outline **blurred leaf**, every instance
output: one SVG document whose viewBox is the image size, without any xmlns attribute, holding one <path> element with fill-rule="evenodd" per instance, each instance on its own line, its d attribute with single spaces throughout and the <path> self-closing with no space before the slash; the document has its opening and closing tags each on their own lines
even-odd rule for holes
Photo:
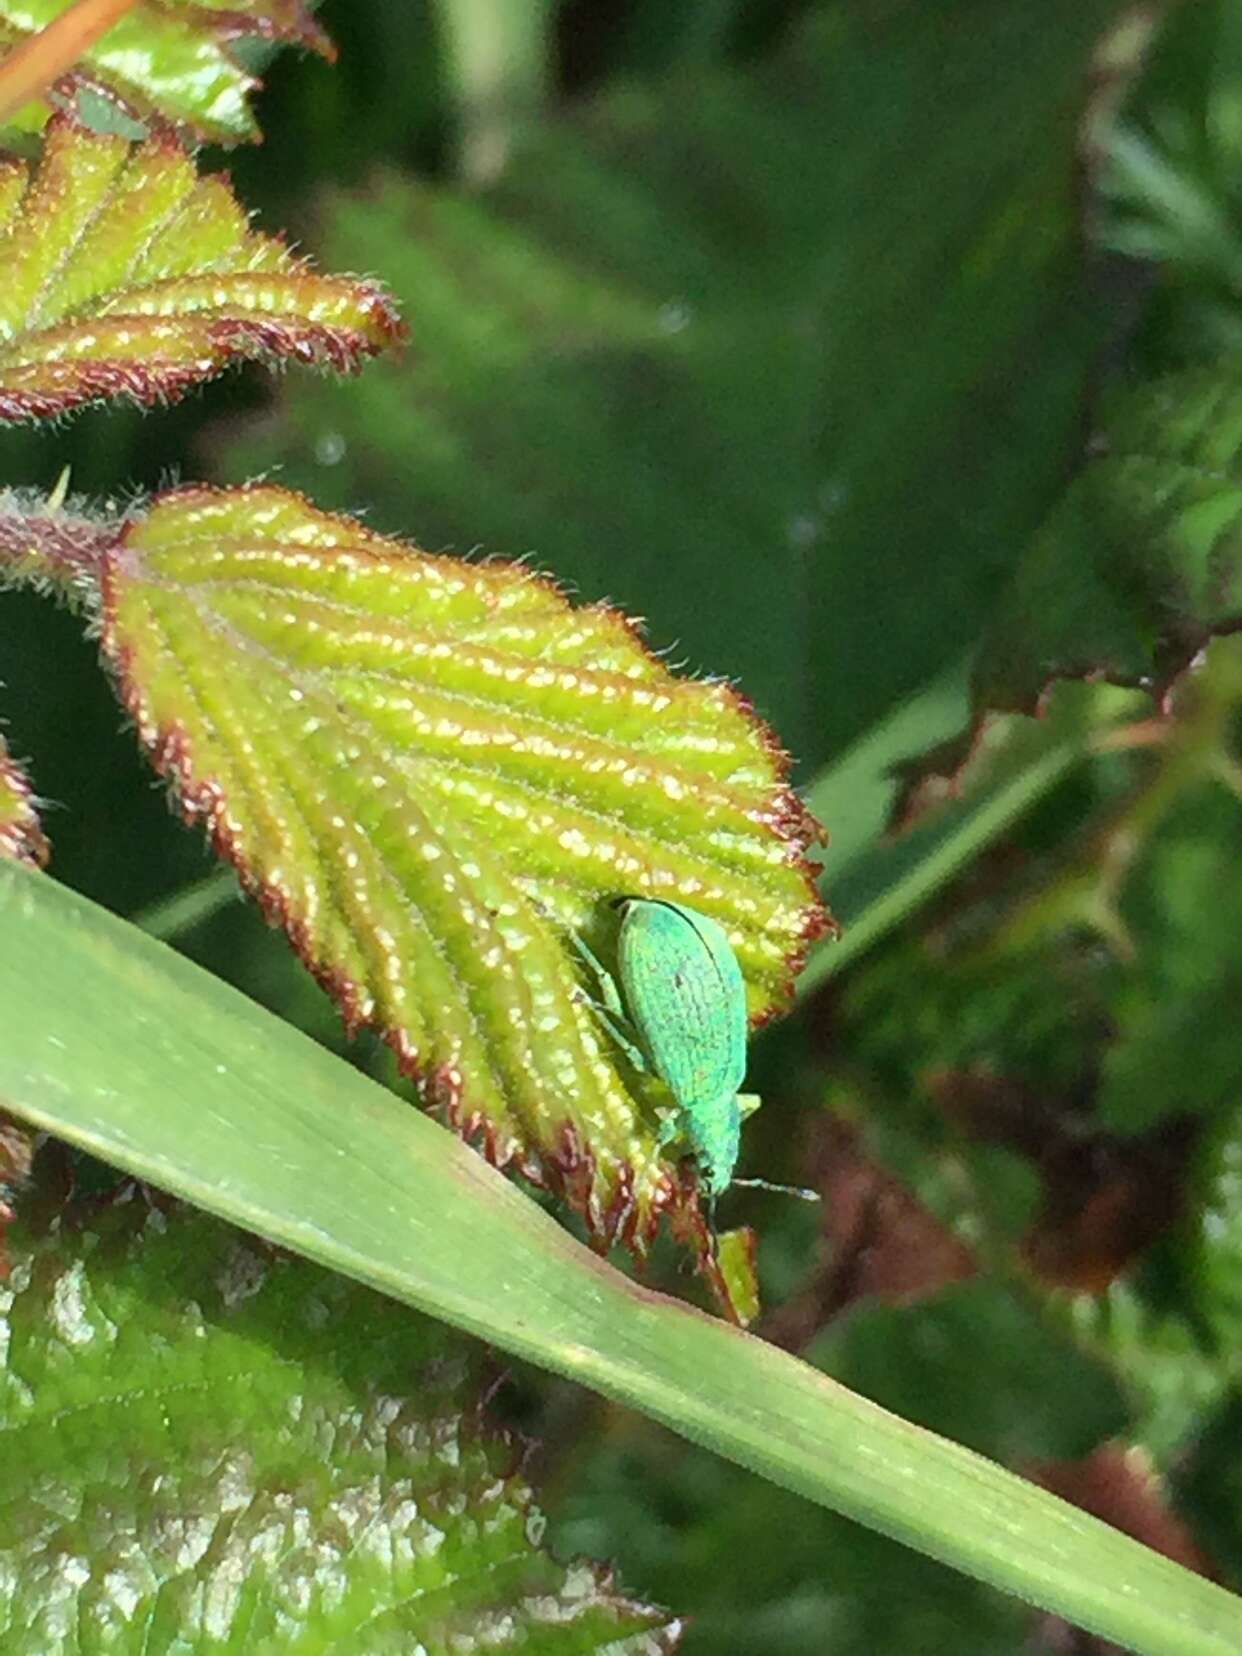
<svg viewBox="0 0 1242 1656">
<path fill-rule="evenodd" d="M 1222 1110 L 1231 1111 L 1238 1096 L 1239 1048 L 1235 1010 L 1242 1001 L 1242 966 L 1237 943 L 1242 934 L 1242 893 L 1236 879 L 1238 835 L 1242 828 L 1242 801 L 1218 788 L 1185 789 L 1152 837 L 1131 877 L 1123 908 L 1137 939 L 1138 959 L 1120 983 L 1111 1011 L 1117 1034 L 1104 1058 L 1095 1113 L 1102 1124 L 1120 1133 L 1143 1133 L 1178 1116 L 1208 1118 Z"/>
<path fill-rule="evenodd" d="M 400 339 L 403 331 L 387 292 L 371 280 L 319 276 L 280 242 L 254 232 L 223 177 L 199 178 L 193 162 L 174 140 L 156 138 L 140 145 L 90 131 L 60 116 L 50 126 L 44 158 L 32 177 L 18 160 L 0 161 L 0 257 L 6 276 L 0 299 L 0 421 L 53 416 L 86 403 L 121 397 L 146 405 L 174 399 L 237 360 L 299 361 L 345 372 Z"/>
<path fill-rule="evenodd" d="M 1133 259 L 1149 261 L 1143 275 L 1155 291 L 1143 317 L 1138 345 L 1146 358 L 1171 366 L 1242 349 L 1242 308 L 1238 300 L 1242 261 L 1242 18 L 1232 0 L 1200 0 L 1194 6 L 1168 7 L 1152 48 L 1120 107 L 1100 137 L 1098 239 Z M 1144 27 L 1140 10 L 1135 27 Z"/>
<path fill-rule="evenodd" d="M 1163 693 L 1214 636 L 1242 626 L 1242 364 L 1241 360 L 1142 386 L 1120 399 L 1103 451 L 1089 462 L 1020 565 L 985 646 L 976 677 L 976 697 L 988 709 L 1033 711 L 1052 678 L 1094 676 Z"/>
<path fill-rule="evenodd" d="M 10 864 L 0 867 L 0 1090 L 15 1114 L 219 1214 L 632 1406 L 767 1477 L 1150 1656 L 1230 1656 L 1242 1638 L 1242 1603 L 980 1457 L 888 1414 L 760 1340 L 635 1285 L 589 1254 L 457 1140 L 201 971 L 43 876 Z"/>
<path fill-rule="evenodd" d="M 963 1239 L 919 1200 L 912 1189 L 864 1152 L 857 1129 L 825 1112 L 815 1124 L 810 1159 L 805 1171 L 823 1197 L 821 1242 L 813 1272 L 797 1293 L 765 1319 L 761 1333 L 786 1349 L 803 1350 L 828 1322 L 859 1300 L 875 1297 L 906 1305 L 936 1293 L 950 1283 L 972 1278 L 980 1265 Z"/>
<path fill-rule="evenodd" d="M 1216 655 L 1154 747 L 1097 759 L 1097 769 L 1112 766 L 1116 799 L 1081 791 L 1072 800 L 1079 832 L 1066 841 L 1063 817 L 1049 819 L 1050 845 L 1012 845 L 947 894 L 920 934 L 892 945 L 855 975 L 834 1002 L 834 1039 L 864 1100 L 863 1077 L 870 1077 L 879 1095 L 863 1114 L 897 1115 L 915 1125 L 926 1157 L 963 1142 L 1001 1145 L 1023 1157 L 1040 1176 L 1042 1209 L 1019 1240 L 1024 1261 L 1045 1282 L 1099 1291 L 1176 1222 L 1187 1197 L 1185 1171 L 1197 1121 L 1232 1105 L 1237 1081 L 1236 1021 L 1228 1013 L 1240 990 L 1236 956 L 1242 913 L 1232 897 L 1239 803 L 1214 774 L 1225 758 L 1217 744 L 1236 718 L 1236 688 L 1228 671 L 1237 650 Z M 1102 933 L 1093 922 L 1104 893 L 1116 910 L 1116 928 Z"/>
<path fill-rule="evenodd" d="M 281 1257 L 213 1220 L 150 1208 L 139 1199 L 91 1213 L 50 1214 L 36 1236 L 15 1231 L 13 1290 L 2 1319 L 0 1548 L 23 1563 L 0 1592 L 0 1633 L 11 1656 L 165 1650 L 374 1653 L 492 1646 L 497 1637 L 534 1653 L 659 1655 L 676 1647 L 678 1622 L 617 1595 L 608 1573 L 583 1561 L 562 1567 L 536 1545 L 544 1525 L 512 1444 L 487 1432 L 463 1347 L 440 1328 L 319 1267 Z"/>
<path fill-rule="evenodd" d="M 623 1573 L 658 1595 L 674 1591 L 688 1621 L 683 1656 L 853 1656 L 910 1652 L 912 1656 L 1007 1656 L 1028 1649 L 1033 1615 L 1028 1606 L 972 1582 L 856 1524 L 818 1510 L 667 1434 L 627 1418 L 574 1455 L 574 1478 L 547 1503 L 554 1545 L 561 1551 L 596 1553 L 611 1548 Z"/>
<path fill-rule="evenodd" d="M 28 130 L 47 121 L 53 106 L 74 102 L 84 93 L 100 93 L 137 119 L 162 118 L 184 128 L 196 138 L 221 143 L 257 140 L 261 136 L 249 107 L 249 97 L 259 84 L 232 53 L 232 44 L 246 39 L 304 45 L 331 59 L 332 44 L 304 0 L 139 0 L 55 85 L 52 95 L 24 112 L 19 125 Z M 0 0 L 0 52 L 16 47 L 64 13 L 70 0 Z"/>
<path fill-rule="evenodd" d="M 803 855 L 819 829 L 783 781 L 785 762 L 773 737 L 729 686 L 674 678 L 620 613 L 600 606 L 573 609 L 554 583 L 519 566 L 429 556 L 324 513 L 287 491 L 258 486 L 238 491 L 179 490 L 127 525 L 105 576 L 104 646 L 144 745 L 174 784 L 187 819 L 198 819 L 343 1010 L 348 1026 L 380 1029 L 428 1099 L 494 1160 L 563 1190 L 601 1240 L 644 1248 L 680 1186 L 657 1144 L 659 1121 L 587 1002 L 563 930 L 599 935 L 616 893 L 676 896 L 726 925 L 747 979 L 752 1020 L 782 1008 L 807 944 L 827 923 Z"/>
<path fill-rule="evenodd" d="M 774 10 L 769 0 L 698 0 L 697 4 L 671 11 L 658 0 L 636 0 L 626 7 L 619 39 L 611 41 L 623 73 L 652 73 L 685 63 L 705 65 L 725 58 L 745 23 L 760 29 L 775 22 L 764 15 Z"/>
<path fill-rule="evenodd" d="M 25 1184 L 32 1166 L 36 1134 L 26 1126 L 0 1111 L 0 1284 L 6 1283 L 11 1270 L 8 1248 L 9 1227 L 16 1216 L 12 1204 Z"/>
<path fill-rule="evenodd" d="M 1147 1449 L 1161 1466 L 1175 1467 L 1224 1396 L 1230 1382 L 1231 1356 L 1213 1349 L 1188 1289 L 1194 1280 L 1184 1269 L 1168 1269 L 1174 1250 L 1162 1244 L 1125 1278 L 1111 1284 L 1105 1294 L 1052 1295 L 1047 1303 L 1050 1314 L 1063 1323 L 1082 1349 L 1110 1368 L 1127 1396 L 1130 1414 L 1126 1437 Z"/>
<path fill-rule="evenodd" d="M 1196 1310 L 1210 1328 L 1221 1350 L 1236 1354 L 1242 1329 L 1242 1111 L 1236 1103 L 1236 1087 L 1234 1108 L 1221 1112 L 1211 1131 L 1204 1137 L 1191 1183 L 1193 1202 L 1187 1221 L 1187 1274 L 1195 1289 Z"/>
<path fill-rule="evenodd" d="M 0 859 L 11 858 L 39 867 L 47 862 L 50 850 L 42 831 L 34 803 L 33 792 L 24 771 L 9 754 L 4 740 L 0 736 Z"/>
<path fill-rule="evenodd" d="M 1077 116 L 1087 61 L 1112 0 L 1033 9 L 1017 0 L 976 8 L 966 29 L 956 0 L 923 0 L 876 16 L 824 6 L 762 73 L 690 72 L 649 92 L 627 87 L 535 135 L 493 191 L 467 198 L 382 176 L 363 197 L 332 202 L 322 241 L 332 261 L 387 272 L 416 320 L 415 369 L 370 376 L 364 397 L 337 396 L 326 383 L 288 389 L 278 418 L 245 433 L 234 449 L 238 469 L 281 463 L 289 480 L 335 506 L 368 499 L 386 524 L 417 521 L 426 543 L 534 554 L 593 597 L 606 591 L 696 664 L 737 676 L 801 759 L 822 760 L 968 645 L 1019 543 L 1043 514 L 1078 439 L 1078 403 L 1096 331 L 1081 290 L 1073 182 Z"/>
<path fill-rule="evenodd" d="M 811 1348 L 812 1360 L 883 1405 L 1010 1464 L 1027 1465 L 1036 1459 L 1082 1455 L 1124 1427 L 1126 1415 L 1116 1383 L 1104 1367 L 1053 1337 L 1034 1296 L 996 1280 L 953 1284 L 934 1297 L 904 1309 L 869 1299 L 828 1329 Z"/>
<path fill-rule="evenodd" d="M 930 778 L 957 776 L 975 749 L 987 718 L 996 711 L 1035 713 L 1055 681 L 1067 678 L 1100 679 L 1149 691 L 1162 700 L 1214 637 L 1242 627 L 1242 359 L 1144 384 L 1119 396 L 1099 452 L 1075 479 L 1018 566 L 981 647 L 973 678 L 973 722 L 959 738 L 928 754 L 924 765 L 911 767 L 907 788 L 913 793 Z"/>
<path fill-rule="evenodd" d="M 1242 1391 L 1235 1380 L 1234 1387 L 1211 1416 L 1199 1421 L 1199 1430 L 1178 1470 L 1178 1491 L 1184 1505 L 1195 1512 L 1198 1530 L 1220 1565 L 1220 1579 L 1234 1582 L 1242 1578 L 1242 1463 L 1236 1450 L 1242 1427 Z"/>
</svg>

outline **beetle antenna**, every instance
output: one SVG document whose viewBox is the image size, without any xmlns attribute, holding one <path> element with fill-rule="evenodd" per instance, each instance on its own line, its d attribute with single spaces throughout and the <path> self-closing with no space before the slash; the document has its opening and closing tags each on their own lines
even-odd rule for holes
<svg viewBox="0 0 1242 1656">
<path fill-rule="evenodd" d="M 772 1192 L 787 1194 L 807 1202 L 818 1202 L 822 1199 L 820 1193 L 811 1189 L 772 1182 L 759 1178 L 735 1178 L 730 1182 L 734 1186 L 741 1186 L 766 1190 Z"/>
</svg>

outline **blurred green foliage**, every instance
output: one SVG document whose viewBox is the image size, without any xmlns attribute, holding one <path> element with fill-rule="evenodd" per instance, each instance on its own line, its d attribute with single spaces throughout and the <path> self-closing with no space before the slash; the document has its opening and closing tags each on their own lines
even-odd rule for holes
<svg viewBox="0 0 1242 1656">
<path fill-rule="evenodd" d="M 259 107 L 267 145 L 229 160 L 240 192 L 328 264 L 381 273 L 401 295 L 414 337 L 408 358 L 346 384 L 292 377 L 276 396 L 247 376 L 159 417 L 92 413 L 57 431 L 0 433 L 0 478 L 48 487 L 68 459 L 78 488 L 105 493 L 154 487 L 173 467 L 235 481 L 279 465 L 282 480 L 430 546 L 520 556 L 649 617 L 652 638 L 705 671 L 736 675 L 797 756 L 821 813 L 840 839 L 826 856 L 857 914 L 873 898 L 887 765 L 954 734 L 964 717 L 963 660 L 1096 430 L 1100 387 L 1207 361 L 1232 389 L 1220 352 L 1241 343 L 1240 32 L 1231 0 L 1172 8 L 1164 26 L 1098 52 L 1119 4 L 987 0 L 698 0 L 673 16 L 658 0 L 522 8 L 542 52 L 508 112 L 494 181 L 469 161 L 470 91 L 439 5 L 328 0 L 319 14 L 342 48 L 338 67 L 282 54 Z M 1143 1445 L 1160 1477 L 1144 1511 L 1176 1515 L 1227 1581 L 1242 1583 L 1239 1320 L 1242 1310 L 1242 884 L 1242 656 L 1223 641 L 1162 723 L 1068 690 L 1049 713 L 1101 739 L 1009 833 L 756 1053 L 769 1105 L 755 1126 L 755 1166 L 792 1173 L 824 1108 L 856 1129 L 864 1153 L 972 1253 L 978 1279 L 891 1298 L 842 1292 L 811 1333 L 813 1360 L 887 1405 L 1016 1465 L 1078 1461 L 1106 1441 Z M 1031 1617 L 1010 1602 L 546 1381 L 523 1377 L 506 1405 L 546 1442 L 548 1499 L 558 1545 L 617 1560 L 628 1585 L 695 1618 L 684 1648 L 705 1653 L 1002 1652 L 1031 1649 Z M 0 613 L 3 713 L 43 795 L 59 876 L 126 912 L 178 888 L 206 865 L 150 786 L 74 622 L 30 597 L 7 597 Z M 234 904 L 185 940 L 193 954 L 320 1038 L 344 1047 L 328 1004 L 254 914 Z M 880 1207 L 859 1243 L 830 1202 L 818 1255 L 805 1218 L 757 1198 L 769 1297 L 797 1299 L 861 1248 L 879 1280 L 896 1228 Z M 1062 564 L 1010 600 L 1008 637 L 1034 657 L 1033 688 L 1067 631 L 1051 597 L 1092 637 L 1092 587 L 1069 588 Z M 1166 586 L 1133 635 L 1151 657 L 1190 644 Z M 1219 599 L 1237 579 L 1237 551 L 1198 538 L 1200 592 Z M 995 763 L 1027 766 L 1032 735 L 1016 720 L 995 736 Z M 1213 497 L 1199 530 L 1237 523 L 1236 504 Z"/>
</svg>

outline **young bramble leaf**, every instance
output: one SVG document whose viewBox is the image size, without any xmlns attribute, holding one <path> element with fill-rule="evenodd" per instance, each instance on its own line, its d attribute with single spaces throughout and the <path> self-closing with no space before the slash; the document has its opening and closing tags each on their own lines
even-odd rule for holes
<svg viewBox="0 0 1242 1656">
<path fill-rule="evenodd" d="M 801 955 L 827 922 L 803 853 L 820 831 L 783 780 L 787 761 L 767 729 L 728 685 L 679 679 L 646 649 L 629 620 L 604 605 L 573 609 L 554 583 L 517 565 L 429 556 L 274 487 L 175 490 L 127 525 L 105 568 L 103 640 L 144 744 L 176 786 L 187 817 L 204 820 L 216 845 L 340 1003 L 350 1025 L 381 1029 L 430 1102 L 502 1163 L 565 1191 L 601 1243 L 622 1239 L 641 1252 L 666 1206 L 692 1218 L 696 1199 L 657 1147 L 658 1115 L 586 1002 L 564 931 L 573 927 L 606 947 L 607 900 L 620 892 L 675 897 L 722 921 L 737 949 L 755 1022 L 785 1005 Z"/>
<path fill-rule="evenodd" d="M 335 49 L 302 0 L 139 0 L 56 83 L 52 97 L 23 112 L 22 126 L 41 125 L 51 113 L 52 104 L 71 102 L 82 89 L 99 92 L 137 119 L 157 118 L 171 122 L 195 138 L 229 144 L 261 137 L 247 100 L 258 84 L 231 52 L 231 42 L 248 38 L 301 45 L 332 59 Z M 0 0 L 0 57 L 52 23 L 65 9 L 65 0 Z"/>
<path fill-rule="evenodd" d="M 48 860 L 49 848 L 41 829 L 34 803 L 32 790 L 24 772 L 10 756 L 4 741 L 0 737 L 0 858 L 9 858 L 42 867 Z"/>
<path fill-rule="evenodd" d="M 542 1522 L 512 1443 L 488 1433 L 478 1411 L 478 1381 L 461 1338 L 317 1266 L 281 1257 L 218 1222 L 133 1201 L 14 1233 L 12 1292 L 2 1319 L 0 1551 L 23 1566 L 6 1573 L 0 1596 L 0 1639 L 8 1656 L 74 1649 L 121 1656 L 139 1649 L 367 1653 L 514 1647 L 550 1656 L 606 1650 L 619 1656 L 660 1656 L 678 1643 L 678 1621 L 619 1595 L 605 1570 L 580 1560 L 563 1566 L 537 1545 Z"/>
<path fill-rule="evenodd" d="M 89 402 L 124 396 L 145 405 L 174 398 L 238 360 L 296 361 L 347 371 L 402 337 L 402 327 L 387 291 L 372 281 L 319 275 L 278 241 L 254 232 L 224 178 L 199 176 L 193 162 L 175 140 L 157 137 L 140 145 L 87 130 L 65 116 L 50 125 L 43 160 L 33 175 L 15 158 L 0 162 L 0 421 L 50 417 Z"/>
</svg>

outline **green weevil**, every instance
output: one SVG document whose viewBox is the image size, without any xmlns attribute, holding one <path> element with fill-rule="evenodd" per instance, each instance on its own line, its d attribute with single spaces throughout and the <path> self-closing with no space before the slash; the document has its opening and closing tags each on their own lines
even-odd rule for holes
<svg viewBox="0 0 1242 1656">
<path fill-rule="evenodd" d="M 636 1069 L 655 1075 L 669 1089 L 675 1106 L 662 1120 L 659 1144 L 682 1139 L 695 1156 L 711 1206 L 733 1184 L 783 1191 L 814 1201 L 817 1193 L 755 1179 L 734 1179 L 742 1121 L 760 1106 L 759 1097 L 739 1092 L 745 1077 L 748 1024 L 744 978 L 728 937 L 716 920 L 666 899 L 620 898 L 614 904 L 622 912 L 616 953 L 620 987 L 580 937 L 574 941 L 599 983 L 601 998 L 595 1010 Z"/>
</svg>

